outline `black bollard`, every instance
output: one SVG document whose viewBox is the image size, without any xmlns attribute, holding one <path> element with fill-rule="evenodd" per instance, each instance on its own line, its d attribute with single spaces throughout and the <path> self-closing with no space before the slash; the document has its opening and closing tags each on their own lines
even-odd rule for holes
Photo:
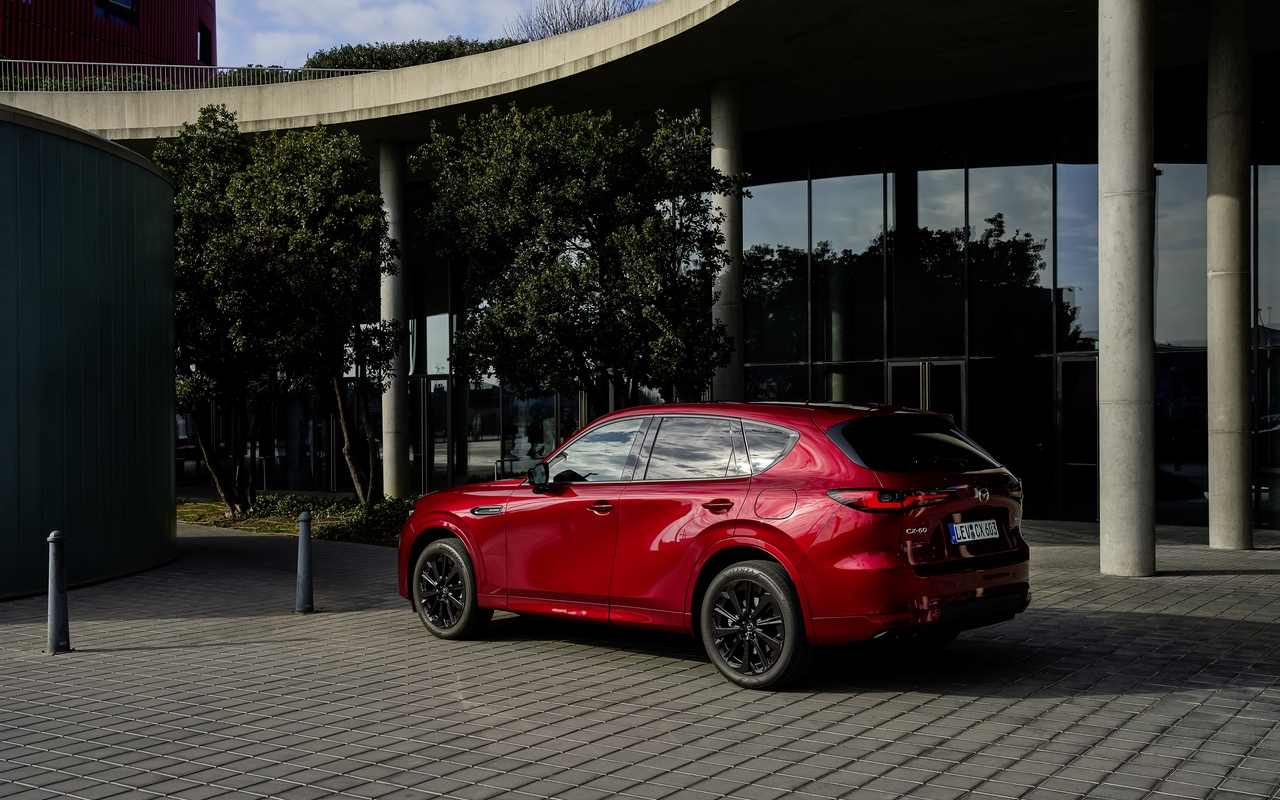
<svg viewBox="0 0 1280 800">
<path fill-rule="evenodd" d="M 314 611 L 313 599 L 311 565 L 311 516 L 308 511 L 303 511 L 298 518 L 299 526 L 297 576 L 295 608 L 295 613 L 310 613 Z"/>
<path fill-rule="evenodd" d="M 49 545 L 48 610 L 48 619 L 46 653 L 51 654 L 71 652 L 66 592 L 66 577 L 64 555 L 65 538 L 63 532 L 55 530 L 46 538 Z"/>
</svg>

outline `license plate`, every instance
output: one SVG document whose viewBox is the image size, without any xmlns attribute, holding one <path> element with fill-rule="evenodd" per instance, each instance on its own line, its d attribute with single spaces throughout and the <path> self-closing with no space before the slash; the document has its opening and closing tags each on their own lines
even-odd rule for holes
<svg viewBox="0 0 1280 800">
<path fill-rule="evenodd" d="M 995 520 L 954 523 L 948 524 L 951 542 L 957 544 L 996 538 L 1000 536 L 998 525 Z"/>
</svg>

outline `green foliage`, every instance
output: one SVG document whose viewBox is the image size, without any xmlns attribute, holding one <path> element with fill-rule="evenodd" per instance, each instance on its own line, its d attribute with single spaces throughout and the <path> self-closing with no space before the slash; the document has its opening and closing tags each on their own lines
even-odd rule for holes
<svg viewBox="0 0 1280 800">
<path fill-rule="evenodd" d="M 438 41 L 414 40 L 402 43 L 379 43 L 338 46 L 327 50 L 319 50 L 309 56 L 304 64 L 305 68 L 338 69 L 394 69 L 437 62 L 495 50 L 520 44 L 521 40 L 505 38 L 486 41 L 468 40 L 455 35 Z"/>
<path fill-rule="evenodd" d="M 341 517 L 352 513 L 359 508 L 359 502 L 350 497 L 334 498 L 292 494 L 286 495 L 268 494 L 257 496 L 252 511 L 247 515 L 256 518 L 263 518 L 277 516 L 291 517 L 295 518 L 304 511 L 309 511 L 314 519 Z"/>
<path fill-rule="evenodd" d="M 711 196 L 733 194 L 736 179 L 711 168 L 709 133 L 694 114 L 680 120 L 658 113 L 655 132 L 646 136 L 639 125 L 625 129 L 606 114 L 557 115 L 545 108 L 522 112 L 513 108 L 459 121 L 458 139 L 435 132 L 413 161 L 432 175 L 437 199 L 425 220 L 429 246 L 466 267 L 467 311 L 456 332 L 455 349 L 465 355 L 465 365 L 476 378 L 490 370 L 522 397 L 549 391 L 586 391 L 601 409 L 610 383 L 629 395 L 638 385 L 658 388 L 667 399 L 700 397 L 716 368 L 727 364 L 732 345 L 723 325 L 711 319 L 714 279 L 727 260 Z"/>
<path fill-rule="evenodd" d="M 394 545 L 400 531 L 412 508 L 414 500 L 407 498 L 385 498 L 367 506 L 358 507 L 339 522 L 319 529 L 314 533 L 314 538 L 337 541 L 352 541 L 375 544 Z"/>
<path fill-rule="evenodd" d="M 354 365 L 380 390 L 401 334 L 396 325 L 378 320 L 380 277 L 393 273 L 396 244 L 389 239 L 382 204 L 358 138 L 345 132 L 332 134 L 322 128 L 259 136 L 250 148 L 240 136 L 234 115 L 223 106 L 208 106 L 172 140 L 159 141 L 153 158 L 173 176 L 175 185 L 175 291 L 177 395 L 180 408 L 190 409 L 214 401 L 237 417 L 230 444 L 234 462 L 230 476 L 206 450 L 215 484 L 231 512 L 241 514 L 254 507 L 250 448 L 236 437 L 254 442 L 259 402 L 280 394 L 314 394 L 337 385 Z M 195 414 L 197 441 L 204 450 L 207 440 Z"/>
</svg>

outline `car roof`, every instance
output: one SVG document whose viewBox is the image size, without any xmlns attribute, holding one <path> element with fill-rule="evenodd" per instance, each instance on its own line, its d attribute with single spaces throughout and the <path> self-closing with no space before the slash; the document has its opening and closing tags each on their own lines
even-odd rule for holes
<svg viewBox="0 0 1280 800">
<path fill-rule="evenodd" d="M 768 422 L 797 424 L 809 420 L 823 431 L 838 423 L 861 417 L 905 414 L 916 415 L 947 416 L 935 412 L 876 404 L 805 403 L 801 402 L 697 402 L 641 406 L 620 410 L 600 418 L 609 419 L 638 415 L 661 414 L 721 414 Z"/>
</svg>

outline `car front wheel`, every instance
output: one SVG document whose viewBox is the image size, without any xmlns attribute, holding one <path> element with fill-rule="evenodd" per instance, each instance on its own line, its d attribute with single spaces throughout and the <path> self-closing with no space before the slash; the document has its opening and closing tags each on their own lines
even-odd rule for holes
<svg viewBox="0 0 1280 800">
<path fill-rule="evenodd" d="M 777 689 L 801 676 L 813 661 L 813 649 L 806 638 L 798 596 L 785 570 L 774 562 L 750 561 L 728 566 L 714 578 L 704 595 L 699 618 L 701 637 L 708 656 L 726 678 L 740 687 L 756 689 Z"/>
<path fill-rule="evenodd" d="M 431 542 L 418 557 L 413 574 L 413 597 L 415 609 L 426 628 L 435 636 L 444 639 L 460 639 L 472 637 L 480 632 L 491 619 L 493 610 L 478 608 L 475 575 L 470 559 L 461 541 L 455 538 L 445 538 Z"/>
</svg>

